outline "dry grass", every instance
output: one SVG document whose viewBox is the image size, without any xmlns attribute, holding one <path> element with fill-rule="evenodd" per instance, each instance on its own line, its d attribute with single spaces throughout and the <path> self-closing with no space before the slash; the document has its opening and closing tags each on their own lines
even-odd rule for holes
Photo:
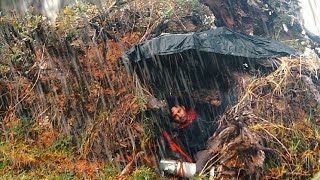
<svg viewBox="0 0 320 180">
<path fill-rule="evenodd" d="M 231 172 L 235 171 L 239 178 L 243 178 L 264 177 L 264 179 L 270 179 L 303 178 L 312 177 L 320 168 L 319 132 L 320 132 L 318 112 L 319 102 L 317 98 L 320 89 L 319 85 L 318 74 L 320 66 L 319 59 L 315 58 L 286 58 L 279 58 L 279 66 L 275 71 L 265 76 L 259 77 L 254 77 L 244 86 L 239 103 L 224 114 L 220 121 L 221 125 L 214 137 L 216 142 L 211 142 L 211 150 L 217 153 L 224 162 L 219 161 L 215 164 L 219 170 L 230 173 L 224 175 L 220 171 L 220 177 L 229 178 L 234 176 Z M 231 165 L 232 159 L 241 157 L 246 157 L 253 160 L 242 159 L 239 163 Z M 261 156 L 259 161 L 254 158 L 262 149 L 266 156 Z M 257 163 L 262 161 L 264 162 L 263 171 Z M 229 127 L 235 127 L 236 131 L 225 131 Z M 249 136 L 252 136 L 251 143 L 246 145 Z M 255 171 L 250 171 L 250 167 L 255 167 Z M 238 147 L 231 146 L 231 144 L 237 144 L 238 140 Z"/>
<path fill-rule="evenodd" d="M 134 92 L 137 88 L 133 78 L 123 69 L 118 66 L 118 59 L 126 49 L 141 40 L 141 35 L 152 36 L 145 30 L 142 34 L 121 31 L 120 36 L 104 42 L 101 33 L 90 27 L 84 27 L 84 22 L 78 21 L 80 17 L 75 17 L 81 27 L 76 27 L 65 18 L 59 25 L 56 30 L 48 28 L 39 29 L 51 33 L 43 35 L 45 43 L 39 42 L 31 45 L 36 49 L 33 55 L 19 38 L 27 34 L 29 39 L 30 32 L 35 33 L 34 29 L 22 28 L 20 21 L 15 21 L 17 37 L 10 37 L 12 41 L 4 47 L 6 61 L 14 61 L 12 70 L 3 72 L 1 83 L 1 98 L 7 99 L 7 105 L 1 111 L 0 166 L 0 176 L 9 179 L 28 177 L 36 179 L 47 178 L 59 179 L 76 178 L 99 178 L 107 176 L 106 169 L 114 174 L 119 172 L 113 168 L 109 169 L 96 159 L 108 159 L 112 164 L 125 160 L 130 161 L 134 155 L 140 151 L 142 144 L 135 144 L 136 139 L 144 141 L 141 126 L 134 123 L 135 116 L 144 105 L 145 101 L 139 93 Z M 247 84 L 238 104 L 222 118 L 225 127 L 235 125 L 241 116 L 247 127 L 245 137 L 257 145 L 261 144 L 262 139 L 267 142 L 265 146 L 274 150 L 273 157 L 263 158 L 261 151 L 253 156 L 244 156 L 248 163 L 257 162 L 259 168 L 262 157 L 266 166 L 266 178 L 277 177 L 300 177 L 304 175 L 310 176 L 319 169 L 319 143 L 320 139 L 319 120 L 320 111 L 317 107 L 317 100 L 314 104 L 315 94 L 318 87 L 318 78 L 319 63 L 318 59 L 291 58 L 280 58 L 277 70 L 267 76 L 254 78 Z M 141 22 L 148 25 L 147 30 L 159 21 L 153 16 L 177 16 L 171 11 L 176 9 L 166 2 L 166 8 L 155 9 L 153 15 L 148 22 Z M 228 141 L 221 141 L 222 149 L 226 152 L 232 148 L 233 152 L 237 151 L 230 136 Z M 304 77 L 312 77 L 316 88 L 312 92 L 304 82 Z M 137 1 L 134 12 L 142 7 L 146 9 L 158 6 Z M 148 170 L 144 169 L 134 171 L 133 176 L 138 178 L 142 174 L 148 174 Z M 242 163 L 239 159 L 231 159 L 229 165 L 235 167 Z M 80 15 L 69 10 L 64 13 L 71 16 Z M 124 22 L 130 14 L 122 14 L 121 18 Z M 85 36 L 74 34 L 81 32 L 81 28 L 89 28 L 83 29 Z M 22 118 L 23 113 L 28 114 L 27 121 Z M 72 37 L 72 42 L 65 40 L 65 36 Z M 76 51 L 80 51 L 79 56 L 71 56 Z M 131 155 L 118 153 L 130 151 Z M 92 161 L 85 161 L 85 157 L 90 157 Z M 106 18 L 101 23 L 105 28 Z M 88 6 L 92 8 L 92 13 L 96 12 L 96 8 Z M 224 158 L 219 154 L 219 158 L 216 162 Z M 70 47 L 65 47 L 66 43 L 70 43 Z M 58 32 L 64 34 L 58 37 Z M 242 113 L 244 108 L 248 113 Z M 189 4 L 181 2 L 186 6 Z M 124 160 L 121 156 L 126 156 Z"/>
</svg>

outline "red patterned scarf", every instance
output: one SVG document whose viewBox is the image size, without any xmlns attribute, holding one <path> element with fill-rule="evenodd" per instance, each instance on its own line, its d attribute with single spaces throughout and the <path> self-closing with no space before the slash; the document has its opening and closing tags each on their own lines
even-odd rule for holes
<svg viewBox="0 0 320 180">
<path fill-rule="evenodd" d="M 196 118 L 197 116 L 196 111 L 192 110 L 190 110 L 186 113 L 188 113 L 188 117 L 189 121 L 187 123 L 181 124 L 176 128 L 180 129 L 185 128 L 189 126 L 189 125 L 193 123 L 193 122 Z"/>
</svg>

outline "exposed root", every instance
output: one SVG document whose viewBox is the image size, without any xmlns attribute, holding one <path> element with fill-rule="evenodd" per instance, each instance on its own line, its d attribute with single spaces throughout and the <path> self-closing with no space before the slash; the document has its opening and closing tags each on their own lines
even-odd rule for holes
<svg viewBox="0 0 320 180">
<path fill-rule="evenodd" d="M 319 62 L 311 63 L 313 60 L 305 59 L 297 59 L 281 58 L 281 63 L 278 69 L 265 77 L 253 78 L 245 84 L 238 82 L 245 91 L 240 91 L 239 103 L 225 112 L 219 121 L 220 125 L 218 129 L 208 142 L 208 147 L 213 158 L 210 161 L 209 166 L 217 166 L 217 179 L 260 179 L 266 174 L 274 173 L 273 169 L 268 166 L 273 161 L 280 166 L 286 167 L 286 170 L 277 175 L 277 178 L 286 177 L 295 177 L 299 178 L 312 176 L 310 175 L 320 166 L 316 164 L 305 166 L 306 161 L 300 158 L 300 153 L 313 152 L 307 153 L 314 163 L 320 160 L 319 155 L 314 155 L 320 152 L 317 148 L 320 141 L 316 136 L 313 128 L 316 122 L 312 121 L 303 124 L 299 123 L 307 118 L 310 110 L 317 111 L 319 104 L 319 90 L 317 78 L 317 74 L 319 67 Z M 296 143 L 297 137 L 301 143 L 308 143 L 307 147 L 300 147 L 298 142 L 294 150 L 291 143 Z M 303 132 L 296 128 L 302 126 L 309 130 Z M 293 170 L 297 167 L 304 167 L 300 170 Z M 310 145 L 310 141 L 314 144 Z"/>
</svg>

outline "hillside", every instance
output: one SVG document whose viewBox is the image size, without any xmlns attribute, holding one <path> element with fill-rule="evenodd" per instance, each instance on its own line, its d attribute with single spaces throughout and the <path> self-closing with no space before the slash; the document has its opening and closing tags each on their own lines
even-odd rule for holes
<svg viewBox="0 0 320 180">
<path fill-rule="evenodd" d="M 150 98 L 159 97 L 153 84 L 145 83 L 123 65 L 120 58 L 130 47 L 164 33 L 183 33 L 203 31 L 215 27 L 210 9 L 197 1 L 158 1 L 152 4 L 141 1 L 120 4 L 112 4 L 103 9 L 87 3 L 79 3 L 72 7 L 65 7 L 56 20 L 55 24 L 51 24 L 31 10 L 23 17 L 13 14 L 0 17 L 1 50 L 0 75 L 0 117 L 1 121 L 0 150 L 0 176 L 7 179 L 25 178 L 30 179 L 84 179 L 125 179 L 160 178 L 157 172 L 158 150 L 156 124 L 150 115 L 154 113 L 149 104 Z M 320 165 L 320 134 L 319 106 L 320 100 L 318 75 L 319 71 L 319 59 L 315 54 L 308 57 L 285 57 L 272 59 L 276 65 L 266 71 L 250 73 L 238 72 L 229 72 L 236 99 L 217 119 L 221 125 L 208 143 L 213 157 L 208 165 L 216 166 L 218 179 L 247 178 L 278 179 L 304 179 L 319 176 Z M 310 41 L 301 37 L 297 40 L 288 35 L 295 35 L 281 31 L 276 37 L 284 42 L 300 52 Z M 238 20 L 237 27 L 247 30 Z M 204 101 L 209 99 L 194 95 Z M 206 170 L 198 176 L 207 175 Z"/>
</svg>

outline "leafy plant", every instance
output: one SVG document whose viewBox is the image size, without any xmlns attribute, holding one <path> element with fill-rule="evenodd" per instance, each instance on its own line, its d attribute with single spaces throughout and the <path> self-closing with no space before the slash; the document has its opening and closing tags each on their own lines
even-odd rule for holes
<svg viewBox="0 0 320 180">
<path fill-rule="evenodd" d="M 58 136 L 58 137 L 54 144 L 52 145 L 51 149 L 55 151 L 66 151 L 71 153 L 71 140 L 72 140 L 71 136 L 66 136 L 60 135 L 62 136 Z"/>
<path fill-rule="evenodd" d="M 141 122 L 144 132 L 144 137 L 146 140 L 155 138 L 156 134 L 155 133 L 155 126 L 154 121 L 150 118 L 149 118 L 144 115 L 143 116 L 141 120 Z"/>
<path fill-rule="evenodd" d="M 108 163 L 104 166 L 103 171 L 103 172 L 106 178 L 109 179 L 110 177 L 110 179 L 118 175 L 119 172 L 118 171 L 114 165 L 110 163 Z"/>
<path fill-rule="evenodd" d="M 79 27 L 84 26 L 86 22 L 85 21 L 97 15 L 99 11 L 97 6 L 87 3 L 76 2 L 74 6 L 68 6 L 63 9 L 62 13 L 58 14 L 58 17 L 57 17 L 55 26 L 60 33 L 65 35 L 65 37 L 72 37 L 80 33 L 80 31 Z"/>
<path fill-rule="evenodd" d="M 319 180 L 320 178 L 320 171 L 316 173 L 315 173 L 312 178 L 311 180 Z"/>
<path fill-rule="evenodd" d="M 149 168 L 145 167 L 141 167 L 137 169 L 132 173 L 134 174 L 127 179 L 134 180 L 138 179 L 141 180 L 147 180 L 160 179 L 155 171 Z"/>
</svg>

